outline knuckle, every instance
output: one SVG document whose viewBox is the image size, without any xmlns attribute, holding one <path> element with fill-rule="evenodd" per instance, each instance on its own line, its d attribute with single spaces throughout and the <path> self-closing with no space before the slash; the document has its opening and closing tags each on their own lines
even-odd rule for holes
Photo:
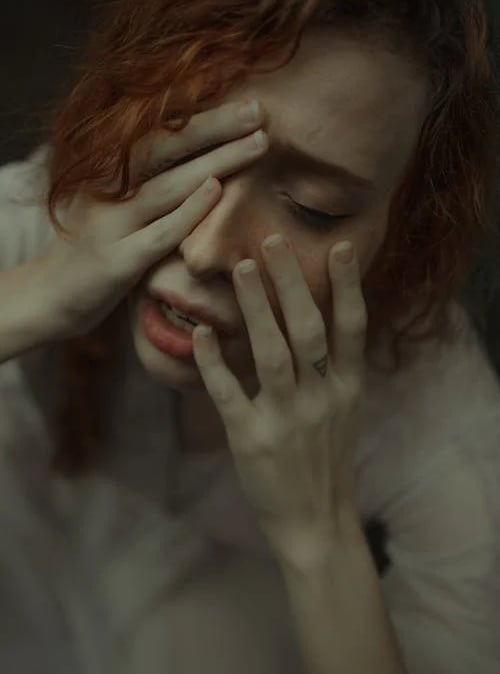
<svg viewBox="0 0 500 674">
<path fill-rule="evenodd" d="M 149 180 L 169 168 L 170 164 L 174 162 L 173 155 L 173 139 L 170 132 L 163 130 L 156 130 L 145 134 L 136 144 L 132 151 L 131 168 L 131 174 L 140 181 Z"/>
<path fill-rule="evenodd" d="M 366 331 L 368 319 L 366 307 L 363 303 L 350 306 L 343 311 L 339 312 L 338 320 L 343 330 L 351 334 L 358 334 Z"/>
<path fill-rule="evenodd" d="M 117 274 L 117 262 L 115 252 L 110 245 L 99 244 L 97 245 L 93 245 L 89 259 L 91 263 L 88 268 L 93 270 L 95 274 L 95 277 L 100 279 L 104 282 L 114 278 Z"/>
<path fill-rule="evenodd" d="M 344 398 L 349 408 L 356 407 L 361 402 L 363 395 L 363 381 L 356 375 L 352 375 L 345 378 L 343 382 L 344 394 Z"/>
<path fill-rule="evenodd" d="M 327 405 L 317 400 L 313 400 L 310 398 L 300 406 L 300 413 L 301 421 L 305 424 L 316 426 L 322 424 L 328 418 L 332 418 L 333 414 L 331 405 Z"/>
<path fill-rule="evenodd" d="M 234 399 L 234 393 L 231 387 L 226 385 L 221 384 L 213 390 L 213 397 L 218 403 L 228 409 Z"/>
<path fill-rule="evenodd" d="M 157 248 L 164 248 L 166 242 L 165 239 L 174 238 L 174 232 L 176 231 L 175 224 L 175 218 L 172 223 L 173 227 L 165 227 L 165 221 L 169 216 L 166 217 L 159 220 L 153 225 L 147 227 L 148 236 L 144 238 L 144 244 L 147 248 L 149 252 Z"/>
<path fill-rule="evenodd" d="M 123 217 L 124 221 L 134 223 L 134 229 L 138 229 L 148 221 L 147 214 L 148 212 L 146 206 L 147 201 L 143 197 L 143 195 L 137 194 L 128 204 L 126 209 L 124 209 Z"/>
<path fill-rule="evenodd" d="M 113 259 L 114 251 L 113 242 L 109 242 L 97 240 L 93 240 L 90 245 L 90 248 L 92 252 L 92 256 L 97 265 L 104 266 L 109 265 Z"/>
<path fill-rule="evenodd" d="M 133 199 L 129 202 L 129 206 L 131 210 L 133 210 L 136 217 L 142 215 L 140 214 L 146 211 L 146 205 L 151 201 L 153 192 L 152 185 L 148 182 L 144 182 L 138 189 Z"/>
<path fill-rule="evenodd" d="M 183 204 L 181 208 L 176 213 L 176 222 L 178 222 L 180 226 L 189 225 L 189 223 L 194 224 L 200 221 L 201 213 L 204 209 L 206 204 L 206 200 L 202 194 L 196 193 L 188 198 Z"/>
<path fill-rule="evenodd" d="M 297 327 L 295 331 L 295 338 L 299 346 L 320 347 L 324 346 L 325 340 L 325 327 L 322 316 L 319 311 L 313 313 L 308 319 L 301 322 Z"/>
<path fill-rule="evenodd" d="M 266 351 L 266 355 L 262 358 L 262 369 L 270 376 L 278 380 L 283 377 L 288 373 L 291 363 L 291 358 L 288 349 L 281 347 L 270 351 Z"/>
<path fill-rule="evenodd" d="M 143 239 L 145 247 L 149 250 L 151 250 L 161 245 L 162 238 L 159 227 L 148 227 L 148 236 Z"/>
<path fill-rule="evenodd" d="M 170 178 L 166 179 L 164 175 L 142 185 L 137 194 L 131 202 L 134 218 L 144 224 L 151 222 L 161 215 L 166 215 L 179 206 L 182 201 L 179 197 L 178 191 Z"/>
</svg>

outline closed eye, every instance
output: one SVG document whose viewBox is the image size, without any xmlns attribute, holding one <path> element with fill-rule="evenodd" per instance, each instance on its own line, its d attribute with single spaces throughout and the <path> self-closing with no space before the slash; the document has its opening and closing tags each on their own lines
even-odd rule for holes
<svg viewBox="0 0 500 674">
<path fill-rule="evenodd" d="M 305 222 L 313 229 L 320 232 L 328 232 L 332 230 L 337 223 L 351 216 L 348 214 L 336 215 L 312 209 L 296 202 L 288 196 L 289 208 L 296 219 L 298 219 L 301 223 Z"/>
</svg>

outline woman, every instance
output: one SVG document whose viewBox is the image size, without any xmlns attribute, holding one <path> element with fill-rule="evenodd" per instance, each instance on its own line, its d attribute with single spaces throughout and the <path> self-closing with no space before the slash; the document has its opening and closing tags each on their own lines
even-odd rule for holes
<svg viewBox="0 0 500 674">
<path fill-rule="evenodd" d="M 81 77 L 55 118 L 48 144 L 28 160 L 2 169 L 3 362 L 2 478 L 2 664 L 5 671 L 45 671 L 198 672 L 497 672 L 500 662 L 496 636 L 499 620 L 498 551 L 499 383 L 457 297 L 480 247 L 492 235 L 497 109 L 484 8 L 479 0 L 428 2 L 226 2 L 118 2 L 96 32 Z M 370 520 L 386 525 L 389 568 L 380 578 L 362 531 Z M 243 100 L 256 97 L 261 105 L 260 120 L 242 123 L 237 112 Z M 189 336 L 191 322 L 214 323 L 215 333 L 208 341 Z M 262 244 L 278 233 L 286 243 L 273 257 Z M 240 262 L 258 263 L 249 281 L 239 280 Z M 250 136 L 259 128 L 267 132 L 263 147 L 254 148 Z M 199 189 L 210 174 L 218 179 L 211 196 Z M 355 255 L 342 262 L 334 254 L 351 243 Z"/>
</svg>

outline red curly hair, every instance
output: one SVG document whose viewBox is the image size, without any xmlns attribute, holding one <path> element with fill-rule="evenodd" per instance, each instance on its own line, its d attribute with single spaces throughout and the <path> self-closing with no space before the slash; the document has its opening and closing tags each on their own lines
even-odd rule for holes
<svg viewBox="0 0 500 674">
<path fill-rule="evenodd" d="M 368 312 L 367 350 L 388 337 L 396 371 L 408 362 L 409 352 L 403 358 L 403 346 L 433 338 L 446 339 L 451 329 L 446 308 L 460 293 L 485 244 L 499 245 L 496 236 L 496 153 L 499 116 L 488 20 L 481 0 L 253 0 L 114 0 L 93 30 L 76 85 L 54 114 L 49 135 L 50 144 L 48 205 L 52 222 L 60 234 L 63 230 L 54 213 L 58 202 L 84 187 L 103 202 L 131 199 L 138 188 L 130 184 L 129 165 L 132 147 L 140 138 L 154 130 L 182 131 L 194 114 L 221 104 L 231 89 L 256 72 L 268 72 L 285 65 L 295 55 L 304 29 L 313 22 L 369 31 L 397 49 L 410 53 L 431 77 L 433 99 L 415 153 L 392 200 L 386 240 L 363 283 Z M 124 301 L 100 326 L 85 336 L 63 342 L 63 383 L 53 467 L 67 476 L 78 477 L 92 469 L 104 448 L 102 384 L 117 365 L 119 339 L 125 307 Z M 422 308 L 405 323 L 410 305 Z M 119 185 L 112 194 L 109 185 Z"/>
</svg>

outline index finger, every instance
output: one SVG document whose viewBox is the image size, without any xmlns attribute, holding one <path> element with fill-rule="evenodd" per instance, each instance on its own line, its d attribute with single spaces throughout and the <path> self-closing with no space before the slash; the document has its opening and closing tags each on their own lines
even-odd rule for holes
<svg viewBox="0 0 500 674">
<path fill-rule="evenodd" d="M 133 180 L 147 180 L 189 158 L 191 160 L 224 143 L 245 136 L 253 129 L 257 129 L 262 121 L 262 110 L 257 101 L 257 114 L 254 118 L 248 117 L 242 117 L 242 107 L 249 104 L 250 100 L 243 100 L 213 108 L 194 115 L 186 127 L 181 131 L 177 133 L 165 130 L 151 132 L 138 141 L 133 149 L 130 164 L 131 175 Z"/>
</svg>

